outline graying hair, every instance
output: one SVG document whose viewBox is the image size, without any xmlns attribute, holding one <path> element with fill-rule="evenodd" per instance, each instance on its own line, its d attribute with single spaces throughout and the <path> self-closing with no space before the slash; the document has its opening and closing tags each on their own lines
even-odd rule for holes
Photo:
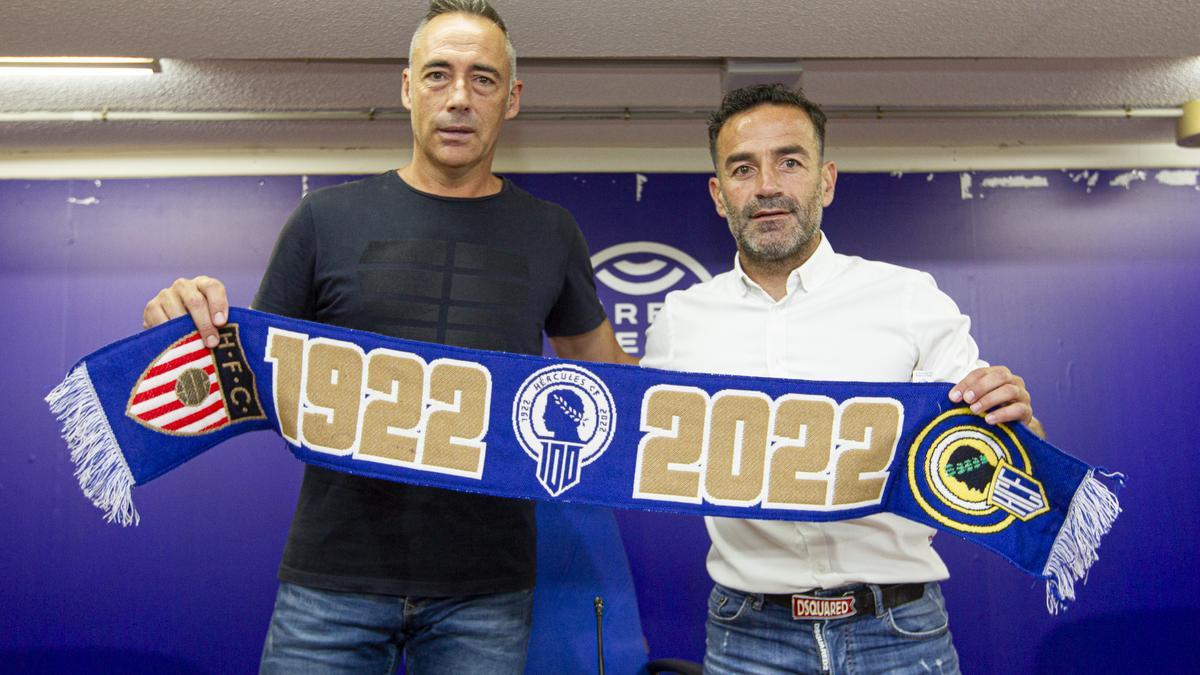
<svg viewBox="0 0 1200 675">
<path fill-rule="evenodd" d="M 409 65 L 412 66 L 415 47 L 426 25 L 433 19 L 444 14 L 460 13 L 480 17 L 490 21 L 500 28 L 505 40 L 505 49 L 510 71 L 508 87 L 510 95 L 516 81 L 517 55 L 506 26 L 496 10 L 485 0 L 432 0 L 426 14 L 415 30 L 410 42 L 409 57 Z"/>
</svg>

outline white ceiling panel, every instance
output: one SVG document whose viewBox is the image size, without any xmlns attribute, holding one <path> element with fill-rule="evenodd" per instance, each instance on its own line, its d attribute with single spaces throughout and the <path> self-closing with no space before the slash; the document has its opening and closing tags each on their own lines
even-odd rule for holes
<svg viewBox="0 0 1200 675">
<path fill-rule="evenodd" d="M 935 57 L 1139 57 L 1196 55 L 1200 16 L 1192 3 L 1169 0 L 1059 0 L 1050 4 L 1041 0 L 844 0 L 836 2 L 761 0 L 694 0 L 687 2 L 646 2 L 642 0 L 496 0 L 522 54 L 538 58 L 729 57 L 878 58 Z M 401 57 L 406 55 L 408 39 L 427 4 L 392 0 L 255 0 L 109 0 L 46 0 L 10 2 L 0 32 L 0 54 L 43 53 L 49 46 L 64 54 L 112 54 L 118 51 L 182 59 L 324 57 L 357 58 Z"/>
<path fill-rule="evenodd" d="M 497 0 L 521 55 L 525 118 L 509 126 L 503 143 L 535 147 L 687 147 L 703 142 L 703 122 L 685 111 L 709 110 L 719 102 L 724 59 L 799 59 L 807 94 L 833 111 L 830 146 L 991 146 L 1171 143 L 1175 131 L 1172 119 L 1019 118 L 1000 119 L 838 120 L 838 108 L 1040 109 L 1071 110 L 1172 109 L 1200 96 L 1200 14 L 1192 4 L 1152 0 L 1134 4 L 1115 0 L 998 3 L 964 0 L 801 2 L 755 0 L 676 3 Z M 399 111 L 400 73 L 408 39 L 426 3 L 376 0 L 136 1 L 20 0 L 7 4 L 0 26 L 0 55 L 135 55 L 162 58 L 162 72 L 146 78 L 44 79 L 0 75 L 0 114 L 77 111 Z M 246 122 L 53 122 L 0 120 L 0 152 L 148 148 L 389 148 L 410 144 L 404 121 Z M 617 111 L 630 108 L 627 121 L 547 120 L 545 112 L 565 110 Z M 682 113 L 674 120 L 653 120 L 641 112 L 666 109 Z"/>
</svg>

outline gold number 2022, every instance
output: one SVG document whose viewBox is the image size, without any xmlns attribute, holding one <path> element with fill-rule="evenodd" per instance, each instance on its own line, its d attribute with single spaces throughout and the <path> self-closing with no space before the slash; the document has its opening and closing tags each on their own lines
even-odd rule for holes
<svg viewBox="0 0 1200 675">
<path fill-rule="evenodd" d="M 639 442 L 634 497 L 662 501 L 747 506 L 761 503 L 764 508 L 838 511 L 880 503 L 901 429 L 903 410 L 898 401 L 882 398 L 852 398 L 839 405 L 828 397 L 787 395 L 774 400 L 759 392 L 725 390 L 711 396 L 699 389 L 664 385 L 652 388 L 643 399 L 641 430 L 646 433 Z"/>
<path fill-rule="evenodd" d="M 357 459 L 477 478 L 482 475 L 485 457 L 492 384 L 489 371 L 478 364 L 441 358 L 429 364 L 415 354 L 380 348 L 366 354 L 352 343 L 308 336 L 272 328 L 269 333 L 266 360 L 274 365 L 274 400 L 282 435 L 290 441 L 335 456 L 353 455 Z"/>
</svg>

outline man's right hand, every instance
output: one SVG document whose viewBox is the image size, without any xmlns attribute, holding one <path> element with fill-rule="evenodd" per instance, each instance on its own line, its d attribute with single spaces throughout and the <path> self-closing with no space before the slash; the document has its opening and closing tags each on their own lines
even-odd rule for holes
<svg viewBox="0 0 1200 675">
<path fill-rule="evenodd" d="M 143 328 L 149 328 L 181 316 L 190 315 L 206 345 L 211 348 L 217 346 L 219 339 L 217 328 L 225 324 L 228 316 L 228 302 L 224 285 L 219 280 L 205 276 L 199 276 L 192 279 L 178 279 L 169 287 L 162 290 L 146 304 L 143 314 Z"/>
</svg>

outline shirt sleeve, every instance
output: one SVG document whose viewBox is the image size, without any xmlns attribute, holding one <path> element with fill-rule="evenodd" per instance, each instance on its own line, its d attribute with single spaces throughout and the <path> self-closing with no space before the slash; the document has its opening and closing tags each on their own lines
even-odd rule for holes
<svg viewBox="0 0 1200 675">
<path fill-rule="evenodd" d="M 562 288 L 546 319 L 545 332 L 550 336 L 573 336 L 589 332 L 601 324 L 607 316 L 597 296 L 588 247 L 574 219 L 568 213 L 568 254 Z"/>
<path fill-rule="evenodd" d="M 954 300 L 938 288 L 932 276 L 922 272 L 910 287 L 910 329 L 919 354 L 915 370 L 921 373 L 928 381 L 958 382 L 975 368 L 988 366 L 986 362 L 980 360 L 978 347 L 970 333 L 971 319 L 961 313 Z"/>
<path fill-rule="evenodd" d="M 315 318 L 315 291 L 314 287 L 316 254 L 315 230 L 309 199 L 305 198 L 289 218 L 280 232 L 267 267 L 252 305 L 256 309 L 295 318 L 311 320 Z"/>
</svg>

